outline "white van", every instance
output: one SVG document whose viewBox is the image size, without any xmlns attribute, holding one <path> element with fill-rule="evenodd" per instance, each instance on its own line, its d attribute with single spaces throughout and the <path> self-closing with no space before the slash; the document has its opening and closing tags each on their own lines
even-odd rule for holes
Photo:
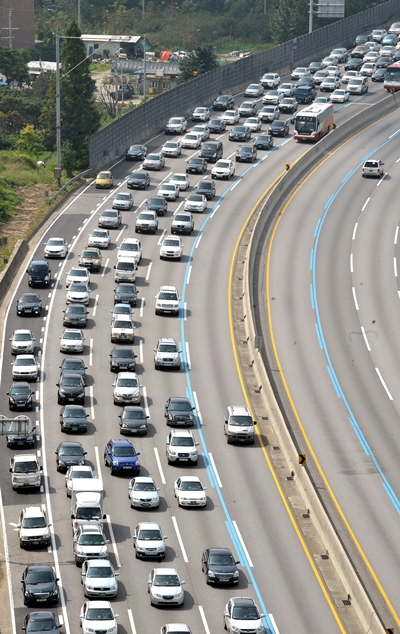
<svg viewBox="0 0 400 634">
<path fill-rule="evenodd" d="M 27 455 L 19 454 L 10 459 L 10 466 L 12 489 L 25 488 L 40 488 L 42 467 L 39 465 L 37 457 L 35 454 L 25 454 Z"/>
<path fill-rule="evenodd" d="M 362 94 L 368 92 L 368 77 L 358 75 L 358 76 L 350 78 L 347 89 L 350 94 Z"/>
</svg>

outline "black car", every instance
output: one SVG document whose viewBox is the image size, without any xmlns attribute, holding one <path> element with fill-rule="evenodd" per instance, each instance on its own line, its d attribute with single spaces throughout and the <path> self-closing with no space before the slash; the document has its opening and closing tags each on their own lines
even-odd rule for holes
<svg viewBox="0 0 400 634">
<path fill-rule="evenodd" d="M 237 162 L 249 162 L 253 163 L 257 158 L 257 148 L 252 145 L 245 145 L 247 146 L 242 146 L 236 151 L 235 160 Z"/>
<path fill-rule="evenodd" d="M 193 410 L 195 409 L 191 404 L 188 398 L 184 397 L 171 397 L 165 402 L 164 415 L 165 416 L 167 425 L 172 426 L 176 425 L 179 426 L 192 426 L 194 423 L 194 419 Z"/>
<path fill-rule="evenodd" d="M 55 615 L 51 612 L 42 611 L 38 612 L 32 612 L 25 615 L 22 628 L 27 634 L 35 632 L 35 634 L 44 634 L 50 632 L 56 633 L 62 626 L 58 624 Z"/>
<path fill-rule="evenodd" d="M 131 174 L 127 181 L 127 188 L 132 189 L 144 189 L 150 185 L 150 177 L 147 171 L 136 171 Z"/>
<path fill-rule="evenodd" d="M 238 125 L 233 127 L 229 134 L 229 140 L 234 141 L 245 141 L 251 138 L 251 130 L 246 126 L 244 126 Z"/>
<path fill-rule="evenodd" d="M 147 153 L 147 147 L 143 145 L 137 144 L 129 147 L 126 151 L 126 152 L 125 156 L 126 160 L 142 160 L 146 157 Z"/>
<path fill-rule="evenodd" d="M 63 312 L 64 313 L 63 320 L 63 326 L 79 326 L 79 328 L 84 328 L 87 324 L 87 316 L 88 312 L 83 304 L 78 304 L 70 303 Z"/>
<path fill-rule="evenodd" d="M 303 76 L 297 81 L 296 86 L 296 87 L 301 86 L 309 86 L 313 87 L 315 86 L 315 82 L 312 76 Z"/>
<path fill-rule="evenodd" d="M 209 120 L 207 124 L 208 130 L 209 128 L 210 133 L 217 134 L 222 132 L 226 130 L 226 122 L 223 120 L 219 118 L 214 118 Z"/>
<path fill-rule="evenodd" d="M 359 35 L 355 38 L 354 42 L 354 46 L 362 45 L 369 41 L 369 35 Z"/>
<path fill-rule="evenodd" d="M 114 303 L 127 303 L 132 306 L 136 306 L 137 302 L 137 294 L 138 292 L 134 283 L 119 283 L 115 289 L 114 294 Z"/>
<path fill-rule="evenodd" d="M 51 271 L 49 266 L 46 260 L 32 260 L 29 265 L 27 270 L 28 276 L 28 286 L 43 285 L 49 287 L 51 283 Z"/>
<path fill-rule="evenodd" d="M 289 133 L 289 124 L 287 121 L 281 120 L 276 120 L 271 123 L 271 124 L 269 128 L 269 134 L 275 136 L 280 136 L 284 137 L 288 135 Z"/>
<path fill-rule="evenodd" d="M 61 370 L 61 374 L 66 373 L 77 374 L 81 375 L 84 381 L 86 387 L 86 378 L 85 371 L 87 368 L 84 361 L 80 358 L 65 358 L 60 366 L 59 366 Z"/>
<path fill-rule="evenodd" d="M 68 441 L 59 444 L 55 452 L 56 458 L 57 471 L 66 472 L 71 466 L 81 466 L 85 464 L 85 456 L 87 452 L 85 452 L 80 442 Z"/>
<path fill-rule="evenodd" d="M 372 74 L 371 79 L 374 82 L 382 82 L 384 81 L 385 73 L 386 69 L 382 68 L 378 69 Z"/>
<path fill-rule="evenodd" d="M 386 69 L 392 62 L 392 58 L 388 56 L 381 56 L 375 63 L 377 69 Z"/>
<path fill-rule="evenodd" d="M 120 430 L 121 434 L 126 434 L 147 435 L 148 428 L 147 421 L 148 417 L 141 406 L 125 406 L 122 412 L 119 416 L 120 420 Z"/>
<path fill-rule="evenodd" d="M 323 65 L 321 61 L 317 61 L 315 62 L 311 62 L 308 67 L 309 70 L 312 75 L 317 71 L 323 69 Z"/>
<path fill-rule="evenodd" d="M 33 393 L 28 382 L 17 382 L 13 383 L 7 395 L 9 396 L 9 410 L 23 410 L 25 409 L 32 410 L 33 406 L 32 397 Z"/>
<path fill-rule="evenodd" d="M 213 180 L 205 179 L 199 182 L 196 186 L 197 193 L 200 194 L 204 195 L 207 199 L 207 200 L 211 200 L 215 195 L 216 193 L 216 189 L 215 184 Z"/>
<path fill-rule="evenodd" d="M 274 140 L 273 137 L 267 134 L 263 134 L 258 136 L 257 136 L 254 142 L 254 147 L 258 149 L 268 150 L 272 148 L 274 144 Z"/>
<path fill-rule="evenodd" d="M 17 304 L 16 311 L 18 316 L 27 315 L 25 314 L 34 315 L 40 315 L 42 308 L 42 301 L 40 297 L 37 293 L 23 293 L 20 297 L 16 302 Z"/>
<path fill-rule="evenodd" d="M 192 157 L 187 160 L 186 171 L 186 173 L 195 173 L 202 174 L 206 171 L 207 165 L 207 160 L 204 158 L 196 157 Z"/>
<path fill-rule="evenodd" d="M 234 108 L 234 100 L 233 96 L 229 95 L 219 95 L 215 100 L 213 104 L 213 111 L 220 110 L 224 111 L 229 109 Z"/>
<path fill-rule="evenodd" d="M 223 146 L 222 142 L 218 141 L 207 141 L 202 144 L 199 156 L 206 159 L 206 160 L 211 162 L 215 162 L 223 156 Z"/>
<path fill-rule="evenodd" d="M 70 431 L 76 433 L 87 433 L 87 421 L 88 415 L 83 406 L 74 404 L 68 404 L 61 408 L 60 413 L 60 419 L 61 431 L 66 432 Z"/>
<path fill-rule="evenodd" d="M 58 388 L 58 404 L 75 403 L 83 406 L 85 398 L 85 384 L 84 380 L 80 374 L 73 374 L 69 373 L 60 375 L 59 383 L 56 384 Z"/>
<path fill-rule="evenodd" d="M 110 369 L 112 372 L 129 371 L 134 371 L 136 366 L 136 355 L 135 355 L 132 347 L 122 346 L 115 346 L 112 351 L 110 355 Z"/>
<path fill-rule="evenodd" d="M 25 605 L 33 604 L 37 602 L 44 603 L 48 602 L 56 604 L 59 600 L 58 579 L 53 568 L 48 565 L 28 565 L 23 572 L 21 580 L 24 600 Z"/>
<path fill-rule="evenodd" d="M 157 216 L 163 216 L 167 213 L 168 205 L 166 199 L 162 196 L 156 196 L 150 198 L 146 203 L 146 208 L 155 211 L 157 214 Z"/>
<path fill-rule="evenodd" d="M 346 63 L 344 67 L 345 70 L 352 70 L 359 71 L 362 65 L 363 65 L 363 61 L 362 58 L 361 58 L 353 57 L 355 58 L 350 58 Z"/>
<path fill-rule="evenodd" d="M 236 584 L 239 580 L 239 572 L 236 565 L 241 563 L 235 560 L 229 548 L 209 548 L 204 551 L 201 559 L 202 570 L 206 577 L 207 584 L 215 583 L 228 584 Z"/>
</svg>

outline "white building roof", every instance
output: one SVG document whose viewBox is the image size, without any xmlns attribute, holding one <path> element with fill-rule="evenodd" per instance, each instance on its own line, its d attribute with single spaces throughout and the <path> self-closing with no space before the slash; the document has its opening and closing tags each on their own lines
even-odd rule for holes
<svg viewBox="0 0 400 634">
<path fill-rule="evenodd" d="M 81 40 L 85 42 L 111 42 L 124 44 L 137 43 L 141 38 L 141 36 L 127 35 L 101 35 L 81 34 Z"/>
</svg>

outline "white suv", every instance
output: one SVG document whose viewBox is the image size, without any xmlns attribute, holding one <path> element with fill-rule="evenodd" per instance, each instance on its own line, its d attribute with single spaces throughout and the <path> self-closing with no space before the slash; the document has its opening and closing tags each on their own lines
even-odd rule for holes
<svg viewBox="0 0 400 634">
<path fill-rule="evenodd" d="M 50 525 L 48 522 L 45 511 L 42 507 L 38 506 L 37 507 L 31 506 L 23 509 L 20 514 L 19 521 L 17 525 L 20 543 L 20 547 L 24 548 L 32 546 L 49 546 L 51 542 Z"/>
<path fill-rule="evenodd" d="M 132 260 L 139 264 L 142 256 L 142 246 L 140 240 L 136 238 L 125 238 L 120 245 L 117 252 L 117 257 L 118 261 L 125 260 Z"/>
<path fill-rule="evenodd" d="M 156 296 L 155 313 L 156 315 L 163 314 L 170 314 L 179 315 L 179 306 L 180 300 L 178 291 L 176 287 L 170 286 L 162 286 Z"/>
<path fill-rule="evenodd" d="M 197 447 L 199 443 L 195 441 L 193 434 L 191 430 L 171 430 L 167 437 L 166 446 L 166 453 L 168 464 L 181 461 L 184 462 L 190 462 L 197 465 L 198 459 L 198 452 Z"/>
<path fill-rule="evenodd" d="M 228 406 L 225 413 L 224 422 L 224 431 L 228 445 L 232 442 L 246 443 L 254 444 L 255 436 L 255 431 L 254 426 L 256 423 L 252 418 L 250 411 L 246 406 Z"/>
<path fill-rule="evenodd" d="M 164 239 L 161 245 L 160 250 L 160 259 L 174 259 L 181 260 L 182 255 L 183 251 L 183 244 L 182 240 L 180 236 L 168 235 Z"/>
</svg>

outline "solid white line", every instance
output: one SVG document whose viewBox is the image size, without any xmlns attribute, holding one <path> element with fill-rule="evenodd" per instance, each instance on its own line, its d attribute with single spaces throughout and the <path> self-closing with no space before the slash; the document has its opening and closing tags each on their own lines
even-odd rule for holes
<svg viewBox="0 0 400 634">
<path fill-rule="evenodd" d="M 39 398 L 39 393 L 38 389 L 35 393 L 35 399 L 38 400 Z"/>
<path fill-rule="evenodd" d="M 105 273 L 109 263 L 109 258 L 107 258 L 107 259 L 104 266 L 103 267 L 103 271 L 101 276 L 104 277 Z"/>
<path fill-rule="evenodd" d="M 209 457 L 214 473 L 214 475 L 220 488 L 223 486 L 218 473 L 214 460 L 212 453 L 209 453 Z"/>
<path fill-rule="evenodd" d="M 193 392 L 193 396 L 195 403 L 197 415 L 199 419 L 201 425 L 203 425 L 203 422 L 199 405 L 198 401 L 197 394 L 194 390 Z"/>
<path fill-rule="evenodd" d="M 173 516 L 171 517 L 177 536 L 178 540 L 182 553 L 183 558 L 186 564 L 187 562 L 188 564 L 188 559 L 186 553 L 181 536 L 178 526 L 176 518 Z"/>
<path fill-rule="evenodd" d="M 97 306 L 98 304 L 99 295 L 98 293 L 95 297 L 95 301 L 93 309 L 93 317 L 95 317 L 96 313 Z"/>
<path fill-rule="evenodd" d="M 127 612 L 128 612 L 128 616 L 132 632 L 132 634 L 136 634 L 136 630 L 132 613 L 131 609 L 128 609 Z"/>
<path fill-rule="evenodd" d="M 116 560 L 116 562 L 119 569 L 121 565 L 121 564 L 116 544 L 111 521 L 109 515 L 106 516 L 106 517 L 110 533 L 111 541 Z"/>
<path fill-rule="evenodd" d="M 162 232 L 162 233 L 157 243 L 157 246 L 160 246 L 162 244 L 165 234 L 166 236 L 167 231 L 165 228 Z"/>
<path fill-rule="evenodd" d="M 91 415 L 93 420 L 95 419 L 94 404 L 93 386 L 91 385 L 89 388 L 90 395 L 90 399 Z"/>
<path fill-rule="evenodd" d="M 357 229 L 358 227 L 358 223 L 356 223 L 353 230 L 352 240 L 355 240 Z"/>
<path fill-rule="evenodd" d="M 98 476 L 102 481 L 101 465 L 100 460 L 99 451 L 97 446 L 95 446 L 95 455 L 97 474 L 98 472 Z"/>
<path fill-rule="evenodd" d="M 122 229 L 120 231 L 116 239 L 116 242 L 118 242 L 125 229 L 125 224 Z"/>
<path fill-rule="evenodd" d="M 143 311 L 145 303 L 145 299 L 143 296 L 141 299 L 140 313 L 139 314 L 141 318 L 143 315 Z"/>
<path fill-rule="evenodd" d="M 143 362 L 143 341 L 140 341 L 139 346 L 139 359 L 142 364 Z"/>
<path fill-rule="evenodd" d="M 152 262 L 150 262 L 146 276 L 145 280 L 148 281 L 150 274 L 152 266 Z"/>
<path fill-rule="evenodd" d="M 358 302 L 357 301 L 356 292 L 354 287 L 352 287 L 352 289 L 353 299 L 355 304 L 356 310 L 359 310 Z"/>
<path fill-rule="evenodd" d="M 192 270 L 192 265 L 190 265 L 189 268 L 187 278 L 186 284 L 188 285 L 189 283 Z"/>
<path fill-rule="evenodd" d="M 363 212 L 365 209 L 370 200 L 370 197 L 368 197 L 361 210 Z"/>
<path fill-rule="evenodd" d="M 188 368 L 191 369 L 191 364 L 189 350 L 189 346 L 188 342 L 185 342 L 186 351 L 187 361 Z"/>
<path fill-rule="evenodd" d="M 184 315 L 184 319 L 186 322 L 187 318 L 187 302 L 184 302 L 184 308 L 183 306 Z"/>
<path fill-rule="evenodd" d="M 162 484 L 164 485 L 167 483 L 166 482 L 160 460 L 158 450 L 155 446 L 154 449 L 154 451 L 157 464 L 159 471 Z"/>
<path fill-rule="evenodd" d="M 353 253 L 351 253 L 350 256 L 350 272 L 353 273 Z"/>
<path fill-rule="evenodd" d="M 15 633 L 16 631 L 14 604 L 12 580 L 10 562 L 8 546 L 8 541 L 6 537 L 6 528 L 4 512 L 4 508 L 2 498 L 1 489 L 0 491 L 0 513 L 2 530 L 3 536 L 3 540 L 4 560 L 6 565 L 6 569 L 8 592 L 10 608 L 10 616 L 11 620 L 12 632 Z"/>
<path fill-rule="evenodd" d="M 60 615 L 58 617 L 59 620 L 59 624 L 62 625 L 64 624 L 63 617 L 64 616 Z"/>
<path fill-rule="evenodd" d="M 394 258 L 394 274 L 396 278 L 397 276 L 397 261 L 395 256 Z"/>
<path fill-rule="evenodd" d="M 269 618 L 273 626 L 275 634 L 280 634 L 278 629 L 274 618 L 272 614 L 270 612 L 269 614 Z"/>
<path fill-rule="evenodd" d="M 248 561 L 249 566 L 253 568 L 253 564 L 246 547 L 244 543 L 243 539 L 237 525 L 236 521 L 232 521 L 232 523 L 234 527 L 246 557 Z"/>
<path fill-rule="evenodd" d="M 206 634 L 210 634 L 210 632 L 207 621 L 205 615 L 203 607 L 199 605 L 198 607 L 203 624 Z"/>
<path fill-rule="evenodd" d="M 201 233 L 196 242 L 195 248 L 197 249 L 199 245 L 203 235 L 203 233 Z"/>
<path fill-rule="evenodd" d="M 220 206 L 220 204 L 218 204 L 215 208 L 210 215 L 210 218 L 212 218 Z"/>
<path fill-rule="evenodd" d="M 231 190 L 231 191 L 240 183 L 241 179 L 239 179 L 232 185 Z"/>
<path fill-rule="evenodd" d="M 143 386 L 142 389 L 142 396 L 144 404 L 144 408 L 148 410 L 148 404 L 147 391 L 145 386 Z"/>
<path fill-rule="evenodd" d="M 395 233 L 394 244 L 397 245 L 398 237 L 399 230 L 399 226 L 397 226 L 396 229 Z"/>
<path fill-rule="evenodd" d="M 172 175 L 172 170 L 170 173 L 166 175 L 164 179 L 161 181 L 160 185 L 164 183 L 167 179 L 168 181 Z"/>
<path fill-rule="evenodd" d="M 361 329 L 366 346 L 368 351 L 370 352 L 371 350 L 365 330 L 363 326 L 361 326 Z"/>
<path fill-rule="evenodd" d="M 178 211 L 179 213 L 179 211 L 181 207 L 184 203 L 186 201 L 182 200 L 179 204 L 177 208 L 174 213 L 175 215 Z"/>
<path fill-rule="evenodd" d="M 390 400 L 393 400 L 393 398 L 390 393 L 386 385 L 380 372 L 378 368 L 376 367 L 375 369 L 388 396 Z"/>
<path fill-rule="evenodd" d="M 89 361 L 89 365 L 92 366 L 93 364 L 93 338 L 91 338 L 90 341 L 90 348 Z"/>
</svg>

